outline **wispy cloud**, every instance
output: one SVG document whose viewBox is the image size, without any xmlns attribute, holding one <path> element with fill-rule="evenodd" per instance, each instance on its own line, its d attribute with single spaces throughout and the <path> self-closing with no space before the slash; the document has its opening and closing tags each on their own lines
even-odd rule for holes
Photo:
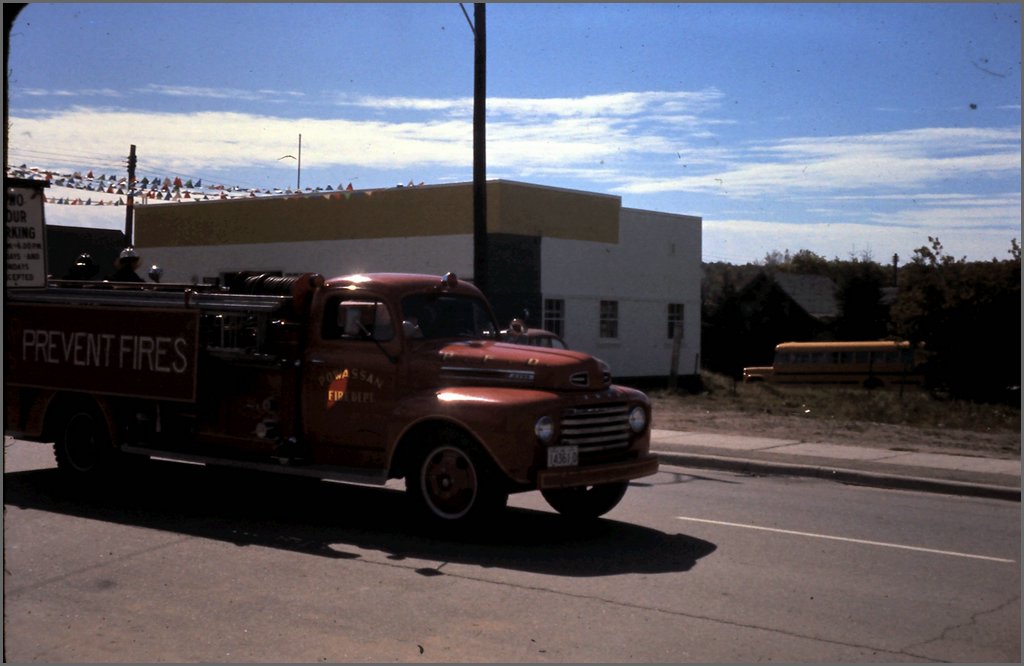
<svg viewBox="0 0 1024 666">
<path fill-rule="evenodd" d="M 282 136 L 290 140 L 298 127 L 306 138 L 309 159 L 322 166 L 385 168 L 409 168 L 432 165 L 463 167 L 472 161 L 472 99 L 351 97 L 337 103 L 374 111 L 372 119 L 285 118 L 260 114 L 207 112 L 175 113 L 93 108 L 81 105 L 63 111 L 13 119 L 11 137 L 14 142 L 28 135 L 56 146 L 79 140 L 88 142 L 92 151 L 122 153 L 126 128 L 144 139 L 146 157 L 169 168 L 205 169 L 235 167 L 258 164 L 280 151 Z M 721 93 L 711 91 L 700 93 L 629 93 L 553 99 L 488 99 L 489 166 L 500 170 L 563 168 L 582 176 L 605 160 L 652 153 L 675 153 L 685 148 L 685 133 L 696 126 L 704 137 L 712 120 L 702 121 L 696 112 L 714 103 Z M 278 91 L 250 91 L 151 84 L 138 89 L 140 93 L 177 97 L 246 100 L 301 94 Z M 415 120 L 395 120 L 390 113 L 416 111 Z M 614 173 L 603 169 L 603 177 L 611 179 Z"/>
<path fill-rule="evenodd" d="M 520 98 L 490 97 L 485 101 L 488 115 L 497 119 L 537 119 L 557 117 L 616 117 L 643 116 L 649 118 L 660 117 L 665 120 L 697 119 L 696 113 L 711 108 L 719 103 L 724 94 L 715 89 L 697 92 L 628 92 L 560 98 Z M 397 110 L 462 114 L 472 114 L 474 100 L 470 97 L 454 98 L 425 98 L 338 95 L 333 98 L 336 105 L 375 110 Z"/>
<path fill-rule="evenodd" d="M 184 114 L 139 112 L 77 107 L 42 117 L 13 118 L 10 135 L 12 155 L 21 147 L 58 155 L 62 146 L 75 146 L 77 153 L 122 155 L 129 137 L 140 147 L 140 167 L 146 164 L 155 169 L 190 173 L 228 169 L 273 167 L 280 156 L 294 150 L 294 137 L 298 131 L 304 135 L 304 156 L 311 162 L 323 166 L 383 167 L 466 163 L 471 160 L 471 132 L 451 122 L 419 123 L 392 123 L 377 121 L 294 119 L 238 113 L 209 112 Z"/>
<path fill-rule="evenodd" d="M 860 190 L 882 191 L 923 187 L 948 179 L 970 177 L 1009 177 L 1020 172 L 1020 127 L 1011 129 L 929 128 L 862 135 L 819 138 L 794 138 L 737 148 L 734 163 L 696 175 L 657 177 L 645 176 L 632 179 L 616 191 L 637 194 L 678 191 L 713 193 L 731 197 L 749 197 L 781 192 L 826 192 Z"/>
<path fill-rule="evenodd" d="M 651 197 L 669 198 L 683 212 L 702 214 L 693 208 L 695 201 L 735 202 L 737 210 L 757 198 L 790 205 L 790 220 L 705 220 L 710 239 L 725 228 L 755 235 L 783 233 L 820 240 L 822 233 L 855 240 L 884 227 L 887 235 L 902 233 L 919 240 L 923 229 L 969 229 L 973 232 L 1020 236 L 1020 128 L 930 127 L 825 137 L 801 136 L 759 141 L 734 141 L 733 121 L 721 111 L 723 92 L 712 89 L 694 92 L 630 92 L 569 98 L 493 98 L 488 100 L 488 173 L 495 177 L 559 183 L 632 197 L 632 205 Z M 464 98 L 373 97 L 325 93 L 317 99 L 290 90 L 246 90 L 149 84 L 136 89 L 139 95 L 202 100 L 297 101 L 291 110 L 327 100 L 340 117 L 287 118 L 266 113 L 148 111 L 80 105 L 53 112 L 36 112 L 12 116 L 9 148 L 13 161 L 22 153 L 57 156 L 72 145 L 76 154 L 109 155 L 112 163 L 123 162 L 127 142 L 139 144 L 140 169 L 163 173 L 282 174 L 293 165 L 278 159 L 294 152 L 296 134 L 303 134 L 303 163 L 327 172 L 356 174 L 363 170 L 416 173 L 419 180 L 447 181 L 467 174 L 472 163 L 472 99 Z M 115 91 L 89 91 L 89 95 L 121 101 Z"/>
<path fill-rule="evenodd" d="M 632 92 L 564 98 L 493 98 L 488 100 L 488 166 L 505 171 L 558 170 L 591 179 L 618 194 L 700 193 L 736 199 L 786 193 L 861 191 L 880 192 L 928 187 L 951 178 L 998 178 L 1020 173 L 1020 129 L 927 128 L 847 136 L 790 138 L 720 147 L 714 139 L 732 122 L 718 111 L 724 93 L 710 89 L 696 92 Z M 33 118 L 13 118 L 13 143 L 21 130 L 63 146 L 69 135 L 83 137 L 88 126 L 89 142 L 98 148 L 106 142 L 120 154 L 127 126 L 146 138 L 147 152 L 155 161 L 197 169 L 258 163 L 279 144 L 277 136 L 292 136 L 300 126 L 319 165 L 330 166 L 411 168 L 420 165 L 466 165 L 471 158 L 471 98 L 428 98 L 337 95 L 334 104 L 371 112 L 371 118 L 286 118 L 264 114 L 203 112 L 176 113 L 78 107 Z M 269 89 L 255 90 L 150 84 L 136 88 L 137 94 L 179 98 L 242 101 L 310 101 L 304 93 Z M 120 96 L 110 91 L 51 91 L 47 94 Z"/>
<path fill-rule="evenodd" d="M 873 224 L 889 227 L 898 226 L 933 229 L 937 233 L 941 230 L 957 230 L 978 231 L 986 229 L 1003 230 L 1019 224 L 1021 217 L 1020 195 L 1005 194 L 996 196 L 957 195 L 948 199 L 939 198 L 918 200 L 922 204 L 891 211 L 875 211 L 867 214 L 866 219 Z"/>
<path fill-rule="evenodd" d="M 80 98 L 85 99 L 98 97 L 123 100 L 125 104 L 137 104 L 148 96 L 170 97 L 182 100 L 193 100 L 197 102 L 204 100 L 230 100 L 236 102 L 297 102 L 307 97 L 303 92 L 266 89 L 254 90 L 230 87 L 211 87 L 153 84 L 147 84 L 121 90 L 105 88 L 55 89 L 35 88 L 18 90 L 15 94 L 36 98 L 54 97 L 61 98 Z"/>
<path fill-rule="evenodd" d="M 124 96 L 123 92 L 111 88 L 93 89 L 79 89 L 75 90 L 59 89 L 30 88 L 20 90 L 20 94 L 30 97 L 38 98 L 49 97 L 69 98 L 70 97 L 96 97 L 119 98 Z"/>
<path fill-rule="evenodd" d="M 189 86 L 180 86 L 156 84 L 149 84 L 134 90 L 139 94 L 149 94 L 180 98 L 213 99 L 221 99 L 239 102 L 280 102 L 301 100 L 306 97 L 305 93 L 294 91 L 282 91 L 270 89 L 252 90 L 227 87 L 222 88 Z"/>
<path fill-rule="evenodd" d="M 488 109 L 493 110 L 499 114 L 520 117 L 541 117 L 548 116 L 571 117 L 628 117 L 641 116 L 649 119 L 659 117 L 665 118 L 678 117 L 696 118 L 694 114 L 711 109 L 718 105 L 723 97 L 722 93 L 714 88 L 699 92 L 664 92 L 660 91 L 644 92 L 629 92 L 583 96 L 576 98 L 554 98 L 536 99 L 496 98 L 487 100 Z"/>
</svg>

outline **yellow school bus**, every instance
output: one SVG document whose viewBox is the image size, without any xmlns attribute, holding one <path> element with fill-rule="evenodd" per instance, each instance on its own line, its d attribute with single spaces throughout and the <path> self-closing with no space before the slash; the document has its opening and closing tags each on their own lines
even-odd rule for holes
<svg viewBox="0 0 1024 666">
<path fill-rule="evenodd" d="M 922 376 L 915 364 L 914 355 L 907 341 L 845 341 L 841 342 L 786 342 L 776 345 L 773 366 L 744 367 L 743 378 L 744 382 L 801 383 L 820 383 L 861 385 L 867 387 L 906 384 L 921 384 Z"/>
</svg>

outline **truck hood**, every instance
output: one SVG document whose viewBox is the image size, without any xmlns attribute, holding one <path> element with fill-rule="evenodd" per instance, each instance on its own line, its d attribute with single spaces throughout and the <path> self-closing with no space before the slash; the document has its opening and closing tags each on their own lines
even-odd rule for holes
<svg viewBox="0 0 1024 666">
<path fill-rule="evenodd" d="M 490 341 L 475 340 L 426 346 L 416 352 L 432 357 L 437 366 L 439 386 L 516 386 L 526 388 L 569 390 L 595 390 L 609 386 L 611 379 L 607 365 L 590 355 L 576 351 L 545 348 Z"/>
</svg>

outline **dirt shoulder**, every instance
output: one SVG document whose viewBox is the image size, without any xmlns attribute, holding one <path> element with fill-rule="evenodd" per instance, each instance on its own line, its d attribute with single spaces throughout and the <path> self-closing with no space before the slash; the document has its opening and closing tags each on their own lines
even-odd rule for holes
<svg viewBox="0 0 1024 666">
<path fill-rule="evenodd" d="M 1014 459 L 1020 459 L 1021 432 L 1005 429 L 987 431 L 966 430 L 946 427 L 939 423 L 932 427 L 917 427 L 789 414 L 754 413 L 729 407 L 716 402 L 704 400 L 699 396 L 656 396 L 652 398 L 654 428 L 660 429 L 767 437 L 801 441 L 881 448 L 891 450 L 953 454 Z"/>
</svg>

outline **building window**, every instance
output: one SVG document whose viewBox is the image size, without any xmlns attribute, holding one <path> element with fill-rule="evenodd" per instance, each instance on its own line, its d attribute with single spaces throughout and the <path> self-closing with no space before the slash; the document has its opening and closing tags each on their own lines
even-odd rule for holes
<svg viewBox="0 0 1024 666">
<path fill-rule="evenodd" d="M 564 312 L 565 308 L 563 299 L 544 299 L 543 322 L 543 328 L 560 336 L 564 337 Z"/>
<path fill-rule="evenodd" d="M 600 338 L 613 339 L 618 338 L 618 301 L 601 301 L 600 303 L 600 315 L 599 328 Z"/>
<path fill-rule="evenodd" d="M 679 327 L 681 337 L 683 334 L 684 310 L 683 304 L 675 303 L 669 303 L 667 309 L 667 333 L 668 339 L 674 339 L 676 332 L 676 327 Z"/>
</svg>

